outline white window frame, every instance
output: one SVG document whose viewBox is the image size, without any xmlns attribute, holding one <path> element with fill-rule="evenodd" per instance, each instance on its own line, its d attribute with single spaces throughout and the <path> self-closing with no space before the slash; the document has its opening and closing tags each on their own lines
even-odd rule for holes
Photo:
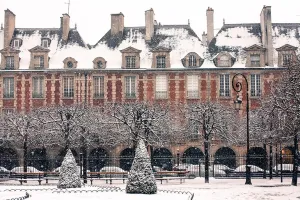
<svg viewBox="0 0 300 200">
<path fill-rule="evenodd" d="M 252 92 L 250 92 L 252 97 L 260 97 L 261 95 L 261 78 L 260 74 L 250 74 L 250 81 L 251 87 L 250 91 Z"/>
<path fill-rule="evenodd" d="M 260 67 L 260 54 L 252 54 L 251 53 L 250 58 L 251 67 Z"/>
<path fill-rule="evenodd" d="M 198 75 L 187 75 L 187 98 L 199 98 L 199 79 Z"/>
<path fill-rule="evenodd" d="M 34 76 L 36 77 L 32 77 L 32 98 L 43 98 L 44 96 L 44 77 L 42 76 Z"/>
<path fill-rule="evenodd" d="M 290 64 L 291 64 L 292 60 L 292 54 L 282 54 L 282 65 L 286 66 Z"/>
<path fill-rule="evenodd" d="M 162 56 L 156 56 L 156 60 L 157 68 L 166 68 L 166 56 L 164 55 Z"/>
<path fill-rule="evenodd" d="M 136 98 L 136 77 L 134 76 L 126 76 L 124 77 L 125 79 L 125 97 L 128 98 Z"/>
<path fill-rule="evenodd" d="M 156 78 L 156 88 L 155 95 L 156 99 L 165 99 L 169 96 L 167 94 L 168 92 L 168 80 L 167 75 L 157 75 Z"/>
<path fill-rule="evenodd" d="M 230 61 L 229 63 L 230 60 L 228 59 L 230 59 L 228 55 L 223 55 L 221 56 L 220 57 L 218 62 L 218 66 L 221 67 L 229 67 L 230 65 Z"/>
<path fill-rule="evenodd" d="M 14 77 L 3 77 L 3 98 L 14 98 L 15 95 L 14 94 L 15 88 Z"/>
<path fill-rule="evenodd" d="M 34 56 L 35 62 L 34 67 L 39 68 L 44 68 L 45 64 L 45 60 L 44 55 L 40 55 L 38 56 Z"/>
<path fill-rule="evenodd" d="M 189 66 L 191 67 L 195 67 L 197 64 L 197 60 L 195 55 L 190 55 L 188 59 L 189 61 Z"/>
<path fill-rule="evenodd" d="M 74 90 L 75 92 L 74 83 L 74 77 L 72 76 L 66 76 L 64 77 L 63 78 L 63 98 L 74 98 Z"/>
<path fill-rule="evenodd" d="M 221 97 L 230 97 L 230 75 L 228 74 L 221 74 L 219 75 L 220 79 L 220 93 L 219 93 Z"/>
<path fill-rule="evenodd" d="M 6 56 L 5 59 L 5 69 L 14 69 L 15 66 L 14 61 L 14 56 Z"/>
<path fill-rule="evenodd" d="M 20 41 L 17 39 L 16 39 L 12 42 L 14 42 L 14 48 L 17 48 L 17 50 L 20 46 Z M 17 44 L 17 45 L 16 46 L 16 44 Z"/>
<path fill-rule="evenodd" d="M 132 69 L 136 68 L 136 56 L 125 56 L 126 64 L 126 68 L 131 69 Z"/>
<path fill-rule="evenodd" d="M 47 39 L 43 39 L 42 42 L 42 47 L 47 48 L 49 47 L 49 41 Z M 45 46 L 45 44 L 46 44 L 46 45 Z"/>
<path fill-rule="evenodd" d="M 93 78 L 94 86 L 93 84 L 94 90 L 94 98 L 104 98 L 104 76 L 94 76 Z"/>
</svg>

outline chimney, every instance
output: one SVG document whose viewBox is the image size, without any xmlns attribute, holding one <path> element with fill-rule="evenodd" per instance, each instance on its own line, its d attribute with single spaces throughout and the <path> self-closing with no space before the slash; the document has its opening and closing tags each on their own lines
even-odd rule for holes
<svg viewBox="0 0 300 200">
<path fill-rule="evenodd" d="M 211 8 L 209 6 L 206 12 L 207 20 L 207 43 L 209 44 L 214 37 L 214 10 Z"/>
<path fill-rule="evenodd" d="M 124 26 L 124 17 L 123 13 L 119 12 L 121 13 L 115 14 L 111 14 L 111 35 L 116 35 L 120 33 L 123 34 Z"/>
<path fill-rule="evenodd" d="M 202 37 L 202 42 L 204 46 L 207 46 L 207 34 L 204 33 L 206 32 L 203 32 Z"/>
<path fill-rule="evenodd" d="M 260 23 L 261 27 L 262 39 L 263 47 L 267 48 L 266 49 L 265 56 L 265 64 L 269 66 L 274 66 L 273 59 L 273 48 L 272 33 L 272 29 L 271 10 L 271 6 L 264 6 L 261 12 L 260 17 Z"/>
<path fill-rule="evenodd" d="M 154 30 L 154 10 L 152 8 L 149 10 L 145 11 L 145 23 L 146 31 L 145 40 L 147 41 L 151 40 L 152 36 L 153 38 Z"/>
<path fill-rule="evenodd" d="M 11 11 L 8 8 L 6 11 L 5 9 L 4 30 L 4 48 L 10 45 L 10 43 L 13 37 L 13 35 L 15 28 L 15 14 Z"/>
<path fill-rule="evenodd" d="M 63 17 L 61 17 L 61 21 L 62 35 L 62 39 L 65 41 L 69 40 L 68 39 L 69 32 L 70 28 L 70 16 L 67 14 L 63 14 Z"/>
</svg>

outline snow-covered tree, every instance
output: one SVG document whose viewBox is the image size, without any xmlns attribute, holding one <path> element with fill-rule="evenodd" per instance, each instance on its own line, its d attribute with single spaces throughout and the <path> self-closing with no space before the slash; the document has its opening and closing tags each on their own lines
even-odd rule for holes
<svg viewBox="0 0 300 200">
<path fill-rule="evenodd" d="M 187 124 L 187 132 L 199 132 L 204 142 L 204 146 L 205 170 L 205 183 L 209 183 L 209 144 L 213 136 L 220 139 L 227 139 L 232 130 L 231 125 L 235 123 L 235 116 L 232 112 L 232 108 L 228 108 L 220 104 L 213 102 L 202 102 L 204 103 L 190 104 L 187 106 L 185 114 L 188 121 Z"/>
<path fill-rule="evenodd" d="M 157 187 L 156 182 L 151 165 L 150 159 L 146 149 L 145 143 L 144 143 L 143 139 L 140 139 L 137 146 L 135 153 L 135 157 L 130 171 L 128 177 L 128 179 L 126 187 L 126 193 L 145 194 L 153 194 L 157 193 Z"/>
<path fill-rule="evenodd" d="M 60 188 L 64 189 L 67 188 L 80 188 L 81 186 L 80 175 L 79 177 L 78 168 L 75 159 L 70 149 L 67 152 L 66 156 L 65 156 L 60 169 L 59 180 L 57 187 Z"/>
</svg>

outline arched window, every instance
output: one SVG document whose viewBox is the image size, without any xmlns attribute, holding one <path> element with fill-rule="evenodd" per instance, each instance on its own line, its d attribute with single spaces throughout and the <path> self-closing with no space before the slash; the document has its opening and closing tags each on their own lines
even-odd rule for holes
<svg viewBox="0 0 300 200">
<path fill-rule="evenodd" d="M 196 65 L 196 57 L 194 55 L 190 55 L 189 58 L 189 66 L 195 67 Z"/>
<path fill-rule="evenodd" d="M 68 61 L 67 64 L 68 69 L 69 68 L 73 68 L 73 62 L 72 61 Z"/>
<path fill-rule="evenodd" d="M 103 65 L 102 61 L 98 61 L 97 64 L 97 68 L 99 68 L 99 69 L 103 68 Z"/>
</svg>

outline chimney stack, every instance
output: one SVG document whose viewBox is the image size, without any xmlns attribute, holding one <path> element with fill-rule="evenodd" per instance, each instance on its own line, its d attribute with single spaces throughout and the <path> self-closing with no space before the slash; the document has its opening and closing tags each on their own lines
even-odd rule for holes
<svg viewBox="0 0 300 200">
<path fill-rule="evenodd" d="M 152 8 L 149 10 L 145 11 L 145 22 L 146 32 L 145 39 L 146 41 L 150 41 L 153 36 L 154 32 L 154 14 L 155 16 L 154 11 Z"/>
<path fill-rule="evenodd" d="M 6 11 L 5 9 L 4 26 L 4 48 L 10 45 L 10 43 L 13 37 L 13 35 L 15 28 L 15 14 L 11 11 L 8 8 Z"/>
<path fill-rule="evenodd" d="M 62 39 L 65 41 L 69 40 L 68 39 L 68 37 L 70 29 L 70 16 L 67 14 L 63 14 L 63 17 L 61 17 L 61 21 L 62 35 Z"/>
<path fill-rule="evenodd" d="M 209 44 L 214 37 L 214 10 L 211 8 L 209 6 L 206 12 L 207 20 L 207 43 Z"/>
<path fill-rule="evenodd" d="M 116 35 L 120 33 L 123 34 L 124 26 L 124 16 L 122 12 L 121 12 L 117 14 L 111 14 L 111 35 Z"/>
<path fill-rule="evenodd" d="M 206 32 L 203 32 L 202 37 L 202 42 L 204 46 L 207 46 L 207 34 L 204 33 Z"/>
<path fill-rule="evenodd" d="M 271 6 L 266 6 L 264 5 L 260 15 L 260 23 L 261 27 L 262 39 L 263 47 L 267 48 L 266 49 L 265 56 L 265 64 L 269 66 L 274 66 L 273 59 L 273 48 L 272 33 L 272 29 L 271 10 Z"/>
</svg>

